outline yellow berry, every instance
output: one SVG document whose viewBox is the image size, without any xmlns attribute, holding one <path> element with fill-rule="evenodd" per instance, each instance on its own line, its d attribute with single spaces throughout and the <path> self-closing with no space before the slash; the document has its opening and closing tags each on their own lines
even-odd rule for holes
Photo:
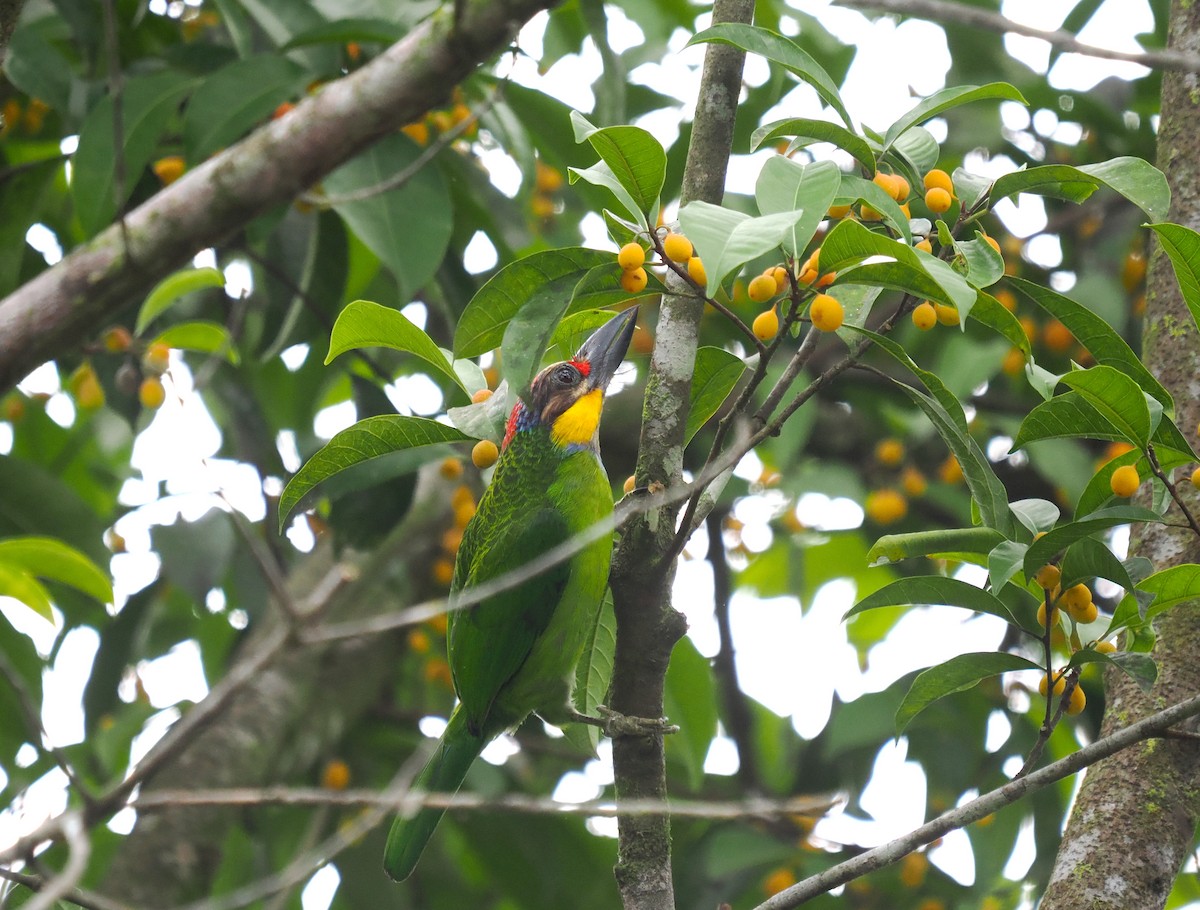
<svg viewBox="0 0 1200 910">
<path fill-rule="evenodd" d="M 956 307 L 940 304 L 935 304 L 934 306 L 936 317 L 939 323 L 948 326 L 954 326 L 959 324 L 960 320 L 959 312 Z"/>
<path fill-rule="evenodd" d="M 797 880 L 793 872 L 787 868 L 781 867 L 768 874 L 764 879 L 762 887 L 768 897 L 779 893 L 796 884 Z"/>
<path fill-rule="evenodd" d="M 1042 602 L 1039 606 L 1037 613 L 1037 621 L 1040 627 L 1047 627 L 1047 615 L 1045 602 Z M 1059 610 L 1055 606 L 1050 613 L 1050 620 L 1049 624 L 1053 626 L 1058 624 L 1059 620 Z"/>
<path fill-rule="evenodd" d="M 645 260 L 645 252 L 641 245 L 635 242 L 630 242 L 621 247 L 618 253 L 617 260 L 620 267 L 626 271 L 630 271 L 641 268 L 644 264 Z"/>
<path fill-rule="evenodd" d="M 926 238 L 914 244 L 914 248 L 932 254 L 932 241 L 928 238 Z"/>
<path fill-rule="evenodd" d="M 431 570 L 431 574 L 434 582 L 441 586 L 446 586 L 450 584 L 453 578 L 454 572 L 454 563 L 448 559 L 440 558 L 434 561 Z"/>
<path fill-rule="evenodd" d="M 451 499 L 451 503 L 452 507 L 457 508 L 464 505 L 469 505 L 473 506 L 475 503 L 474 497 L 469 487 L 465 485 L 459 485 L 452 494 Z"/>
<path fill-rule="evenodd" d="M 1035 576 L 1037 582 L 1043 589 L 1052 590 L 1058 586 L 1061 579 L 1061 571 L 1056 565 L 1048 564 L 1039 569 Z"/>
<path fill-rule="evenodd" d="M 819 277 L 816 282 L 816 287 L 821 288 L 827 287 L 833 283 L 837 276 L 837 271 L 830 271 Z"/>
<path fill-rule="evenodd" d="M 423 146 L 428 143 L 430 136 L 429 127 L 423 122 L 414 122 L 401 127 L 400 131 L 407 136 L 417 144 Z"/>
<path fill-rule="evenodd" d="M 994 249 L 997 254 L 1001 253 L 1000 243 L 994 238 L 987 234 L 983 234 L 983 239 Z"/>
<path fill-rule="evenodd" d="M 1098 617 L 1098 609 L 1093 601 L 1089 600 L 1084 604 L 1077 607 L 1072 606 L 1068 607 L 1068 611 L 1072 618 L 1076 622 L 1080 624 L 1087 624 L 1095 621 Z"/>
<path fill-rule="evenodd" d="M 928 483 L 925 477 L 917 468 L 911 466 L 904 469 L 901 475 L 901 485 L 905 493 L 911 497 L 918 497 L 922 495 L 927 491 Z"/>
<path fill-rule="evenodd" d="M 168 156 L 155 161 L 152 165 L 152 170 L 164 186 L 171 184 L 183 174 L 186 168 L 184 160 L 181 156 Z"/>
<path fill-rule="evenodd" d="M 943 170 L 934 168 L 924 175 L 923 182 L 926 190 L 937 188 L 943 189 L 948 193 L 953 193 L 953 183 L 949 174 Z"/>
<path fill-rule="evenodd" d="M 126 351 L 132 343 L 132 337 L 128 329 L 122 326 L 114 326 L 105 331 L 102 340 L 103 345 L 107 351 L 114 353 L 120 353 Z"/>
<path fill-rule="evenodd" d="M 888 438 L 881 440 L 875 447 L 875 458 L 882 464 L 889 466 L 896 466 L 903 460 L 905 453 L 904 445 L 899 439 Z"/>
<path fill-rule="evenodd" d="M 1116 645 L 1113 641 L 1107 640 L 1097 641 L 1094 648 L 1098 653 L 1107 654 L 1115 653 L 1117 649 Z"/>
<path fill-rule="evenodd" d="M 909 888 L 919 888 L 924 881 L 929 868 L 929 862 L 925 854 L 913 852 L 907 855 L 901 861 L 899 877 L 902 883 Z"/>
<path fill-rule="evenodd" d="M 472 394 L 471 399 L 472 403 L 478 404 L 486 401 L 493 396 L 493 390 L 485 388 L 478 390 Z"/>
<path fill-rule="evenodd" d="M 538 159 L 535 163 L 535 185 L 538 190 L 544 193 L 553 193 L 562 188 L 564 181 L 562 172 Z"/>
<path fill-rule="evenodd" d="M 963 478 L 963 473 L 961 465 L 955 456 L 951 453 L 939 468 L 939 477 L 942 482 L 949 484 L 960 482 Z"/>
<path fill-rule="evenodd" d="M 455 480 L 462 476 L 464 470 L 462 462 L 459 458 L 453 457 L 448 457 L 443 460 L 439 466 L 439 472 L 442 477 L 448 480 Z"/>
<path fill-rule="evenodd" d="M 476 443 L 472 450 L 472 460 L 475 466 L 481 470 L 492 466 L 498 460 L 499 454 L 499 450 L 497 446 L 493 441 L 485 439 Z"/>
<path fill-rule="evenodd" d="M 635 475 L 630 475 L 625 481 L 623 485 L 623 492 L 627 495 L 633 492 L 636 487 Z"/>
<path fill-rule="evenodd" d="M 629 293 L 638 293 L 646 288 L 648 281 L 648 276 L 644 268 L 639 267 L 635 269 L 623 272 L 620 279 L 620 283 L 623 289 Z"/>
<path fill-rule="evenodd" d="M 1069 609 L 1081 607 L 1092 600 L 1091 592 L 1087 585 L 1081 583 L 1073 586 L 1062 592 L 1061 599 L 1062 605 Z"/>
<path fill-rule="evenodd" d="M 1053 695 L 1057 697 L 1062 695 L 1066 682 L 1064 674 L 1056 674 L 1056 678 L 1053 685 Z M 1039 681 L 1039 693 L 1046 698 L 1048 689 L 1046 674 L 1041 674 Z"/>
<path fill-rule="evenodd" d="M 688 274 L 697 285 L 704 287 L 707 285 L 707 278 L 703 263 L 699 256 L 691 256 L 687 262 L 687 268 Z"/>
<path fill-rule="evenodd" d="M 860 216 L 863 221 L 870 222 L 876 222 L 883 219 L 883 214 L 866 203 L 862 203 L 860 207 Z"/>
<path fill-rule="evenodd" d="M 821 331 L 830 332 L 835 331 L 842 326 L 844 318 L 844 309 L 841 303 L 835 298 L 826 294 L 819 294 L 813 299 L 810 309 L 810 318 L 814 326 Z"/>
<path fill-rule="evenodd" d="M 1116 469 L 1110 478 L 1110 487 L 1115 496 L 1126 497 L 1132 496 L 1141 484 L 1141 479 L 1135 465 L 1126 465 Z"/>
<path fill-rule="evenodd" d="M 1086 705 L 1086 697 L 1081 687 L 1077 684 L 1071 693 L 1066 710 L 1067 714 L 1073 716 L 1080 714 L 1084 709 Z"/>
<path fill-rule="evenodd" d="M 935 214 L 943 214 L 951 207 L 952 201 L 952 196 L 948 191 L 939 187 L 935 187 L 926 191 L 925 203 L 929 210 Z"/>
<path fill-rule="evenodd" d="M 93 368 L 88 364 L 80 370 L 78 377 L 72 386 L 76 402 L 80 409 L 86 411 L 97 410 L 105 404 L 105 393 Z"/>
<path fill-rule="evenodd" d="M 827 216 L 832 219 L 839 219 L 845 217 L 851 211 L 851 207 L 848 203 L 847 205 L 831 205 L 827 211 Z"/>
<path fill-rule="evenodd" d="M 147 371 L 154 373 L 163 373 L 169 366 L 170 345 L 160 342 L 156 342 L 149 345 L 143 357 L 143 365 Z"/>
<path fill-rule="evenodd" d="M 761 341 L 767 341 L 775 337 L 779 329 L 779 320 L 775 309 L 771 308 L 759 314 L 754 320 L 752 326 L 752 333 Z"/>
<path fill-rule="evenodd" d="M 904 177 L 899 174 L 893 174 L 893 183 L 897 193 L 894 197 L 897 202 L 903 203 L 909 196 L 911 192 L 911 188 L 909 183 Z"/>
<path fill-rule="evenodd" d="M 462 529 L 455 527 L 451 527 L 444 532 L 441 539 L 442 550 L 452 555 L 456 554 L 461 544 L 463 537 L 463 533 Z"/>
<path fill-rule="evenodd" d="M 555 215 L 557 210 L 557 205 L 553 199 L 541 193 L 535 193 L 530 200 L 530 210 L 535 217 L 543 219 L 548 219 Z"/>
<path fill-rule="evenodd" d="M 1048 349 L 1057 353 L 1065 353 L 1071 349 L 1075 340 L 1070 330 L 1060 321 L 1052 318 L 1042 329 L 1042 341 Z"/>
<path fill-rule="evenodd" d="M 900 186 L 894 175 L 877 172 L 873 178 L 873 182 L 880 187 L 894 200 L 898 201 L 902 198 L 900 195 Z"/>
<path fill-rule="evenodd" d="M 431 642 L 427 633 L 423 630 L 418 628 L 410 631 L 407 636 L 407 644 L 410 650 L 419 654 L 424 654 L 429 652 L 431 648 Z"/>
<path fill-rule="evenodd" d="M 881 525 L 890 524 L 900 520 L 906 516 L 908 507 L 906 498 L 897 491 L 887 488 L 869 492 L 865 504 L 865 511 L 869 518 L 876 523 Z"/>
<path fill-rule="evenodd" d="M 747 293 L 751 300 L 756 303 L 764 303 L 773 298 L 777 292 L 777 285 L 774 278 L 768 275 L 758 275 L 749 282 Z"/>
<path fill-rule="evenodd" d="M 912 313 L 912 320 L 915 326 L 922 331 L 928 331 L 937 323 L 937 316 L 935 308 L 932 304 L 927 301 L 917 306 Z"/>
<path fill-rule="evenodd" d="M 165 390 L 161 381 L 156 377 L 152 376 L 144 379 L 139 388 L 139 400 L 143 407 L 150 410 L 158 409 L 165 401 Z"/>
<path fill-rule="evenodd" d="M 343 790 L 348 786 L 351 776 L 349 766 L 343 761 L 339 759 L 333 759 L 326 763 L 321 776 L 322 787 L 334 790 Z"/>
<path fill-rule="evenodd" d="M 783 266 L 776 266 L 765 273 L 771 275 L 776 284 L 776 291 L 781 294 L 787 292 L 790 286 L 788 279 L 788 272 Z"/>
<path fill-rule="evenodd" d="M 1200 467 L 1197 467 L 1191 475 L 1191 482 L 1195 488 L 1200 489 Z"/>
<path fill-rule="evenodd" d="M 676 233 L 668 233 L 663 241 L 663 251 L 670 260 L 681 263 L 687 262 L 693 255 L 693 245 L 684 235 Z"/>
</svg>

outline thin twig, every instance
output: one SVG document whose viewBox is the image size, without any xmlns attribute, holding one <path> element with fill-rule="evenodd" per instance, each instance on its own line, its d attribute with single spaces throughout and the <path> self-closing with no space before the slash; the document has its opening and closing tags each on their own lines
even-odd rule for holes
<svg viewBox="0 0 1200 910">
<path fill-rule="evenodd" d="M 1187 72 L 1200 72 L 1200 56 L 1170 49 L 1127 52 L 1098 47 L 1081 41 L 1072 33 L 1062 30 L 1044 30 L 1022 24 L 997 13 L 943 0 L 835 0 L 836 5 L 857 10 L 874 10 L 929 19 L 942 23 L 954 23 L 1002 33 L 1013 33 L 1042 40 L 1065 51 L 1093 57 L 1137 63 L 1152 69 L 1177 70 Z"/>
<path fill-rule="evenodd" d="M 1200 525 L 1172 482 L 1167 476 L 1158 460 L 1153 444 L 1148 442 L 1146 452 L 1149 464 L 1153 473 L 1164 485 L 1175 502 L 1183 513 L 1191 530 L 1200 538 Z"/>
<path fill-rule="evenodd" d="M 44 881 L 42 887 L 24 906 L 25 910 L 49 910 L 61 899 L 74 890 L 86 871 L 91 851 L 91 844 L 84 818 L 79 811 L 68 811 L 59 817 L 60 829 L 68 850 L 67 861 L 61 872 L 54 878 Z"/>
<path fill-rule="evenodd" d="M 58 900 L 72 903 L 86 910 L 131 910 L 128 906 L 96 893 L 76 888 L 61 896 Z M 35 892 L 40 891 L 47 883 L 43 877 L 15 871 L 0 867 L 0 879 L 4 879 Z"/>
</svg>

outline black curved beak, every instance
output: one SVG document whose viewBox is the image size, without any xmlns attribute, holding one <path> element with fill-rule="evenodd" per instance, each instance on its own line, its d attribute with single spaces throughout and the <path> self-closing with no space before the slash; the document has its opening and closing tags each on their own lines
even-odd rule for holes
<svg viewBox="0 0 1200 910">
<path fill-rule="evenodd" d="M 578 350 L 575 359 L 589 364 L 588 384 L 591 388 L 605 390 L 624 358 L 635 330 L 638 307 L 634 306 L 617 315 L 591 335 Z"/>
</svg>

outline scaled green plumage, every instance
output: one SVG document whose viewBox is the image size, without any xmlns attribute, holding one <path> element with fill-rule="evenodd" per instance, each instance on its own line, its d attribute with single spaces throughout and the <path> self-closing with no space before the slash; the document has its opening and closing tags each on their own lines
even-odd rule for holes
<svg viewBox="0 0 1200 910">
<path fill-rule="evenodd" d="M 581 348 L 574 361 L 548 367 L 540 373 L 510 423 L 512 429 L 493 478 L 462 538 L 451 587 L 447 653 L 459 702 L 433 756 L 413 785 L 426 792 L 455 792 L 474 760 L 493 737 L 517 725 L 533 712 L 554 723 L 570 719 L 570 698 L 575 669 L 607 585 L 612 539 L 606 533 L 567 560 L 461 611 L 453 609 L 458 594 L 513 571 L 612 515 L 611 488 L 599 460 L 594 431 L 589 442 L 560 445 L 552 438 L 556 421 L 588 392 L 606 387 L 627 349 L 635 315 L 630 309 L 604 326 Z M 384 866 L 391 878 L 401 880 L 410 875 L 444 811 L 427 807 L 410 818 L 397 818 L 388 836 Z M 577 431 L 580 421 L 576 412 L 567 420 Z"/>
</svg>

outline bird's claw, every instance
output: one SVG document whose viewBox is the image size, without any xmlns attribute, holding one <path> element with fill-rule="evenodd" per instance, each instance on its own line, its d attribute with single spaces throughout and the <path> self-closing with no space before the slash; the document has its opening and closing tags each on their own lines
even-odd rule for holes
<svg viewBox="0 0 1200 910">
<path fill-rule="evenodd" d="M 623 736 L 660 736 L 678 733 L 679 726 L 669 723 L 668 718 L 647 718 L 623 715 L 603 705 L 597 705 L 596 710 L 600 717 L 602 729 L 606 736 L 613 739 Z"/>
</svg>

